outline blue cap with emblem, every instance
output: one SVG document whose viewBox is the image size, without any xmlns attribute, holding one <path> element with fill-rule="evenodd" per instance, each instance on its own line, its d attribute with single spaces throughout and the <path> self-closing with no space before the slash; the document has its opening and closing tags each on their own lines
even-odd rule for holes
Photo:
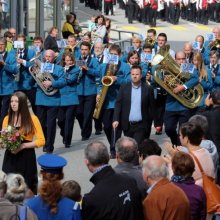
<svg viewBox="0 0 220 220">
<path fill-rule="evenodd" d="M 37 158 L 38 164 L 40 165 L 42 170 L 46 172 L 53 173 L 61 173 L 64 166 L 66 166 L 67 162 L 63 157 L 57 155 L 51 154 L 44 154 L 46 155 L 42 155 Z"/>
</svg>

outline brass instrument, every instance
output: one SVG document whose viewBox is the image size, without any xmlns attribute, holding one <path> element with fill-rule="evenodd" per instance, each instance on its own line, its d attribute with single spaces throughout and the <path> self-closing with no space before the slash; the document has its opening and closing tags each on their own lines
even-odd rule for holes
<svg viewBox="0 0 220 220">
<path fill-rule="evenodd" d="M 47 80 L 51 81 L 53 80 L 53 76 L 48 72 L 41 72 L 41 64 L 42 62 L 36 57 L 33 65 L 29 67 L 29 71 L 32 76 L 35 80 L 36 82 L 46 95 L 51 96 L 58 92 L 58 89 L 54 89 L 53 87 L 47 88 L 46 89 L 42 83 L 42 82 Z"/>
<path fill-rule="evenodd" d="M 212 42 L 208 45 L 208 47 L 211 51 L 213 49 L 211 48 L 215 48 L 214 47 L 218 49 L 220 48 L 220 38 L 217 38 Z"/>
<path fill-rule="evenodd" d="M 17 72 L 18 73 L 14 74 L 14 78 L 16 82 L 19 82 L 20 80 L 20 72 L 21 64 L 17 63 Z M 16 52 L 16 62 L 19 57 L 19 52 L 20 48 L 18 45 Z"/>
<path fill-rule="evenodd" d="M 160 48 L 159 53 L 155 55 L 151 65 L 155 65 L 160 64 L 156 69 L 154 73 L 154 78 L 157 83 L 163 88 L 172 96 L 183 105 L 186 107 L 191 109 L 197 107 L 202 99 L 204 92 L 202 86 L 199 84 L 192 88 L 176 94 L 173 91 L 174 88 L 179 85 L 183 85 L 184 83 L 190 79 L 190 73 L 183 73 L 180 71 L 180 67 L 170 55 L 169 52 L 170 47 L 171 46 L 167 45 L 164 47 Z M 163 77 L 161 73 L 164 72 L 165 76 Z"/>
<path fill-rule="evenodd" d="M 109 64 L 109 66 L 106 74 L 107 75 L 102 78 L 102 82 L 103 86 L 100 92 L 99 93 L 100 98 L 98 102 L 97 101 L 95 109 L 94 111 L 93 118 L 98 119 L 100 118 L 101 111 L 107 94 L 108 90 L 108 89 L 113 83 L 113 79 L 110 77 L 115 75 L 115 73 L 117 65 L 113 64 Z"/>
<path fill-rule="evenodd" d="M 155 44 L 156 40 L 149 37 L 148 37 L 145 39 L 145 43 L 150 45 L 153 46 Z"/>
</svg>

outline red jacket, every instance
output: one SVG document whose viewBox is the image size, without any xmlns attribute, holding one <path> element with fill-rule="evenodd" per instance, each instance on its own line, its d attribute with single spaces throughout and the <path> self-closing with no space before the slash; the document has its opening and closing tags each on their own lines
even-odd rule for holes
<svg viewBox="0 0 220 220">
<path fill-rule="evenodd" d="M 150 0 L 152 10 L 153 9 L 158 9 L 158 0 Z"/>
</svg>

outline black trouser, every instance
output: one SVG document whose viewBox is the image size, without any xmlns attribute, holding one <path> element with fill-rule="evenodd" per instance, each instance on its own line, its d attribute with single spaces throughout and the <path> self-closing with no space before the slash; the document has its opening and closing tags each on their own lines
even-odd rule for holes
<svg viewBox="0 0 220 220">
<path fill-rule="evenodd" d="M 165 95 L 157 94 L 157 97 L 155 101 L 155 106 L 154 123 L 154 127 L 161 127 L 161 128 L 163 127 L 164 117 L 165 110 L 166 100 L 167 95 Z"/>
<path fill-rule="evenodd" d="M 28 90 L 19 90 L 17 91 L 21 91 L 26 94 L 27 97 L 31 104 L 32 109 L 35 114 L 36 114 L 36 107 L 35 103 L 36 97 L 36 89 L 34 86 L 32 89 Z"/>
<path fill-rule="evenodd" d="M 0 96 L 0 108 L 1 112 L 0 119 L 0 130 L 2 129 L 2 125 L 4 118 L 8 113 L 10 102 L 11 95 L 7 95 L 3 96 Z"/>
<path fill-rule="evenodd" d="M 102 131 L 102 120 L 100 119 L 94 119 L 94 126 L 96 131 Z"/>
<path fill-rule="evenodd" d="M 103 129 L 106 135 L 108 141 L 110 145 L 110 152 L 114 154 L 115 152 L 115 143 L 121 136 L 122 131 L 119 129 L 113 130 L 112 125 L 113 119 L 114 109 L 103 109 L 102 116 L 102 120 L 104 127 Z"/>
<path fill-rule="evenodd" d="M 115 14 L 113 12 L 113 6 L 112 2 L 104 2 L 104 9 L 105 15 L 109 15 L 109 11 L 111 11 L 111 15 Z"/>
<path fill-rule="evenodd" d="M 91 136 L 92 130 L 92 118 L 95 107 L 96 101 L 96 95 L 92 95 L 84 96 L 79 95 L 79 101 L 80 103 L 78 107 L 77 108 L 77 113 L 76 117 L 79 122 L 79 123 L 81 130 L 81 136 L 84 138 L 88 138 Z"/>
<path fill-rule="evenodd" d="M 166 2 L 164 4 L 165 16 L 164 20 L 169 22 L 169 7 Z"/>
<path fill-rule="evenodd" d="M 194 22 L 196 22 L 197 18 L 197 14 L 196 3 L 190 3 L 190 20 Z"/>
<path fill-rule="evenodd" d="M 180 6 L 178 5 L 176 5 L 172 3 L 170 3 L 170 22 L 173 24 L 178 24 L 179 20 L 180 12 Z"/>
<path fill-rule="evenodd" d="M 58 124 L 60 128 L 60 133 L 63 138 L 63 142 L 67 145 L 71 145 L 73 131 L 75 115 L 76 115 L 77 105 L 72 105 L 70 106 L 62 106 L 59 108 L 58 119 Z"/>
<path fill-rule="evenodd" d="M 150 12 L 150 25 L 152 26 L 156 26 L 157 11 L 157 9 L 152 9 L 151 7 Z"/>
<path fill-rule="evenodd" d="M 37 115 L 40 121 L 44 134 L 46 141 L 45 147 L 44 147 L 46 151 L 51 152 L 53 152 L 54 148 L 54 144 L 56 133 L 56 121 L 58 114 L 59 107 L 58 106 L 54 107 L 50 106 L 37 106 Z"/>
<path fill-rule="evenodd" d="M 146 129 L 143 123 L 143 122 L 130 123 L 129 121 L 129 125 L 128 129 L 123 131 L 125 136 L 131 137 L 131 138 L 135 139 L 138 144 L 138 147 L 142 141 L 146 138 L 146 133 L 145 129 Z"/>
<path fill-rule="evenodd" d="M 215 20 L 216 22 L 220 22 L 220 3 L 216 3 L 216 7 L 215 16 L 216 14 Z"/>
<path fill-rule="evenodd" d="M 127 10 L 128 22 L 131 23 L 132 23 L 133 19 L 134 12 L 135 8 L 135 5 L 133 4 L 129 4 L 126 6 Z"/>
<path fill-rule="evenodd" d="M 202 9 L 201 11 L 201 15 L 200 20 L 202 24 L 207 25 L 208 23 L 208 10 L 206 9 Z"/>
<path fill-rule="evenodd" d="M 149 24 L 150 16 L 150 4 L 146 5 L 145 4 L 143 11 L 144 11 L 143 14 L 143 18 L 144 16 L 143 20 L 144 24 Z"/>
<path fill-rule="evenodd" d="M 179 125 L 179 127 L 184 123 L 188 121 L 192 114 L 190 110 L 187 110 L 183 111 L 165 111 L 164 121 L 165 127 L 165 131 L 167 135 L 171 140 L 172 144 L 177 146 L 181 144 L 180 141 L 179 136 L 177 130 L 177 125 Z M 178 129 L 179 131 L 179 128 Z"/>
<path fill-rule="evenodd" d="M 214 21 L 215 19 L 215 13 L 216 7 L 216 3 L 212 3 L 210 4 L 209 5 L 208 16 L 210 20 Z"/>
</svg>

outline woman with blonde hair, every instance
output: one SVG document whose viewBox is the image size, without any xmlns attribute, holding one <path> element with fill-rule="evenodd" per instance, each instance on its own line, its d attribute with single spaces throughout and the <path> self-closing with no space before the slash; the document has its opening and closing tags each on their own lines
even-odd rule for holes
<svg viewBox="0 0 220 220">
<path fill-rule="evenodd" d="M 199 52 L 195 52 L 193 55 L 193 63 L 198 72 L 199 76 L 199 81 L 202 86 L 204 91 L 204 95 L 202 100 L 199 105 L 200 109 L 201 108 L 205 107 L 205 103 L 204 105 L 205 99 L 210 92 L 212 91 L 213 85 L 212 75 L 211 70 L 207 68 L 204 64 L 203 57 L 202 59 L 202 54 Z"/>
</svg>

